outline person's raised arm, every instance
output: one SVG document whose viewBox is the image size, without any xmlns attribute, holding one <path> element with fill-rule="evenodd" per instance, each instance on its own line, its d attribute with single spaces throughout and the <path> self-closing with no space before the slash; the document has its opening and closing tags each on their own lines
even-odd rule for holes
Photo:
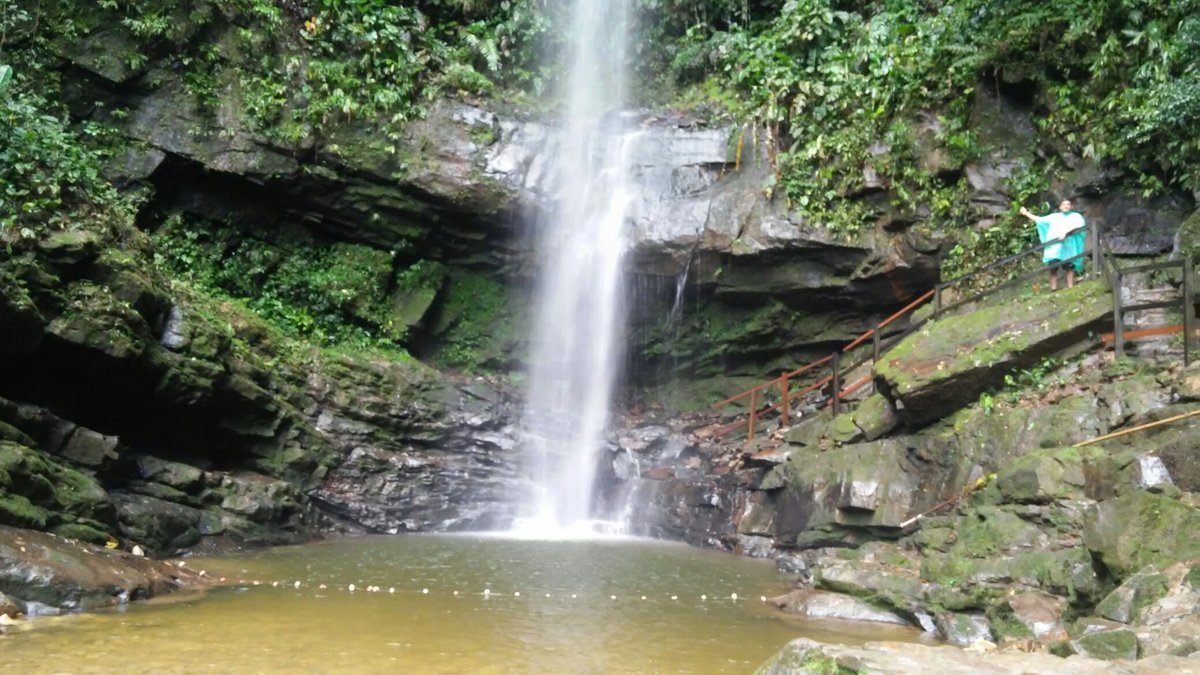
<svg viewBox="0 0 1200 675">
<path fill-rule="evenodd" d="M 1038 221 L 1039 217 L 1030 212 L 1026 207 L 1022 206 L 1019 210 L 1019 215 L 1023 216 L 1036 223 Z"/>
</svg>

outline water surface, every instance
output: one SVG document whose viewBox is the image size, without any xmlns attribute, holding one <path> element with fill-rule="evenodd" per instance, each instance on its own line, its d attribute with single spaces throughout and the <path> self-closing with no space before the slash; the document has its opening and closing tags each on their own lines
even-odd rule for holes
<svg viewBox="0 0 1200 675">
<path fill-rule="evenodd" d="M 32 629 L 0 638 L 0 651 L 9 672 L 213 672 L 593 673 L 640 672 L 748 673 L 792 638 L 803 636 L 835 642 L 856 643 L 871 639 L 911 639 L 912 633 L 901 629 L 788 619 L 759 600 L 787 591 L 790 581 L 769 563 L 668 543 L 639 540 L 548 542 L 461 536 L 403 536 L 348 539 L 263 551 L 232 559 L 190 559 L 187 564 L 243 583 L 165 602 L 135 603 L 124 610 L 34 621 Z"/>
</svg>

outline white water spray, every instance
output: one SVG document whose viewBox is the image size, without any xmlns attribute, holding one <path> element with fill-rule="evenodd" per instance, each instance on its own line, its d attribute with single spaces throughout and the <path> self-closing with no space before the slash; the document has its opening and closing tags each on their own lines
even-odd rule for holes
<svg viewBox="0 0 1200 675">
<path fill-rule="evenodd" d="M 621 264 L 626 247 L 625 214 L 634 193 L 628 177 L 630 149 L 636 134 L 628 133 L 619 110 L 625 96 L 625 46 L 630 30 L 628 0 L 572 0 L 571 59 L 566 111 L 556 169 L 558 191 L 552 215 L 540 233 L 541 272 L 531 356 L 524 426 L 528 451 L 527 472 L 532 483 L 514 530 L 557 539 L 589 529 L 595 471 L 608 419 L 613 386 L 620 359 L 619 328 L 623 324 Z"/>
</svg>

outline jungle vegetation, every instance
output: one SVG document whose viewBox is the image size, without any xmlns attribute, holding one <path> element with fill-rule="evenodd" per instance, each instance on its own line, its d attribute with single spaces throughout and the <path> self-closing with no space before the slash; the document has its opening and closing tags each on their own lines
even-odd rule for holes
<svg viewBox="0 0 1200 675">
<path fill-rule="evenodd" d="M 639 105 L 676 110 L 740 129 L 739 147 L 761 148 L 773 171 L 764 191 L 834 231 L 851 237 L 877 220 L 878 209 L 844 197 L 860 189 L 866 169 L 884 178 L 892 209 L 926 209 L 929 226 L 954 230 L 957 243 L 943 265 L 949 275 L 1023 246 L 1030 234 L 1016 216 L 1000 218 L 986 230 L 972 229 L 961 172 L 934 170 L 915 161 L 918 119 L 936 120 L 941 141 L 958 165 L 991 150 L 972 125 L 973 102 L 983 88 L 1019 87 L 1031 92 L 1041 146 L 1025 154 L 1008 188 L 1017 202 L 1044 196 L 1065 155 L 1123 169 L 1131 187 L 1147 197 L 1200 185 L 1200 0 L 797 0 L 634 0 L 643 36 L 631 56 Z M 349 120 L 378 124 L 386 142 L 439 96 L 489 101 L 532 116 L 549 107 L 560 78 L 563 1 L 545 0 L 0 0 L 0 242 L 10 253 L 44 232 L 84 221 L 132 221 L 146 192 L 116 189 L 104 179 L 103 163 L 121 144 L 112 123 L 123 111 L 74 116 L 62 96 L 69 46 L 101 30 L 118 30 L 125 37 L 111 67 L 153 86 L 157 71 L 180 73 L 191 93 L 215 109 L 228 96 L 237 95 L 258 131 L 283 143 L 309 143 Z M 330 304 L 321 291 L 324 281 L 291 283 L 285 273 L 271 302 Z M 400 340 L 370 308 L 355 308 L 378 340 Z M 330 249 L 302 255 L 336 259 L 347 251 Z M 318 315 L 323 335 L 344 334 Z"/>
</svg>

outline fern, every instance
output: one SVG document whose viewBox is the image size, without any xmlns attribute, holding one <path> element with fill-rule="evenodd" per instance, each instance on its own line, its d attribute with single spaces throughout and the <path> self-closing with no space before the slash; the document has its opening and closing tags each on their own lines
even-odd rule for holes
<svg viewBox="0 0 1200 675">
<path fill-rule="evenodd" d="M 465 37 L 465 41 L 471 51 L 484 60 L 488 71 L 493 74 L 498 74 L 502 65 L 500 52 L 493 36 L 482 38 L 475 34 L 471 33 L 467 33 Z"/>
</svg>

